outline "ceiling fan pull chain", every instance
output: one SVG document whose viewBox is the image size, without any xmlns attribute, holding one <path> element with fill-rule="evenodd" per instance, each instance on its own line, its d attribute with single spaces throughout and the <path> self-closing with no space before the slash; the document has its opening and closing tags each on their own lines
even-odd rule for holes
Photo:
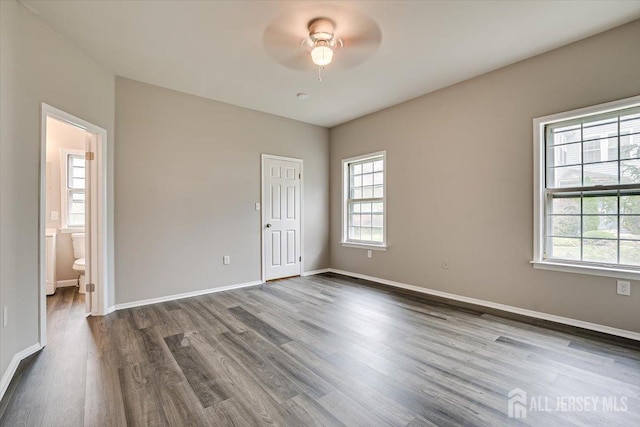
<svg viewBox="0 0 640 427">
<path fill-rule="evenodd" d="M 321 71 L 323 67 L 322 66 L 318 66 L 318 81 L 321 82 L 322 80 Z"/>
</svg>

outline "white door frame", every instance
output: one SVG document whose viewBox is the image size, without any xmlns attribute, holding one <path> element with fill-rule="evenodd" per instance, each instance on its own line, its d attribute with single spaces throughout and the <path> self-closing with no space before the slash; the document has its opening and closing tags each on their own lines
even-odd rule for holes
<svg viewBox="0 0 640 427">
<path fill-rule="evenodd" d="M 266 253 L 265 246 L 265 234 L 266 226 L 264 206 L 265 206 L 264 178 L 265 162 L 266 159 L 271 159 L 289 161 L 299 163 L 301 176 L 300 183 L 300 254 L 301 258 L 300 265 L 300 276 L 304 271 L 304 264 L 305 260 L 304 251 L 304 179 L 305 175 L 303 169 L 303 159 L 290 157 L 266 154 L 261 154 L 260 186 L 261 198 L 261 210 L 260 220 L 261 229 L 260 233 L 261 239 L 261 282 L 266 283 L 266 262 L 265 257 Z"/>
<path fill-rule="evenodd" d="M 92 304 L 91 315 L 104 315 L 108 313 L 108 283 L 107 268 L 108 264 L 107 253 L 108 236 L 107 229 L 107 145 L 108 141 L 106 130 L 45 103 L 41 104 L 41 131 L 39 181 L 40 188 L 39 197 L 39 286 L 38 290 L 39 306 L 39 341 L 41 346 L 46 346 L 46 301 L 45 282 L 46 278 L 45 263 L 46 194 L 46 151 L 47 117 L 53 117 L 82 129 L 96 136 L 96 147 L 95 156 L 97 185 L 91 185 L 97 194 L 91 194 L 92 204 L 95 208 L 90 209 L 90 231 L 92 238 L 93 246 L 96 250 L 93 254 L 95 268 L 95 285 L 94 300 Z"/>
</svg>

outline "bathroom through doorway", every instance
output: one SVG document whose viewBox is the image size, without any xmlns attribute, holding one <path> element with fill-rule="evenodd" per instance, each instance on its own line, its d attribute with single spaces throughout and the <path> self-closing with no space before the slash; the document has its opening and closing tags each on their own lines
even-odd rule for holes
<svg viewBox="0 0 640 427">
<path fill-rule="evenodd" d="M 42 109 L 39 222 L 40 228 L 40 282 L 39 287 L 40 345 L 47 345 L 47 321 L 56 321 L 51 316 L 61 309 L 63 304 L 73 308 L 76 317 L 107 314 L 106 241 L 106 130 L 49 105 L 42 103 Z"/>
</svg>

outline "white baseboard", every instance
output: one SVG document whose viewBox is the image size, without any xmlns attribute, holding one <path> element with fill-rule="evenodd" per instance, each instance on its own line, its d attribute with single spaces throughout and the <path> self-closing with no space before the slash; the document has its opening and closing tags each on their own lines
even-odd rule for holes
<svg viewBox="0 0 640 427">
<path fill-rule="evenodd" d="M 59 280 L 56 282 L 56 286 L 57 288 L 62 287 L 66 287 L 77 286 L 78 282 L 77 279 L 71 279 L 67 280 Z"/>
<path fill-rule="evenodd" d="M 304 272 L 303 272 L 301 276 L 305 277 L 308 276 L 320 274 L 330 272 L 331 269 L 327 268 L 323 269 L 321 269 Z"/>
<path fill-rule="evenodd" d="M 175 300 L 202 295 L 253 286 L 262 285 L 263 281 L 254 281 L 245 283 L 213 288 L 197 291 L 166 296 L 149 299 L 117 304 L 108 308 L 105 315 L 115 312 L 115 311 L 147 305 Z M 307 276 L 320 274 L 330 272 L 332 269 L 326 268 L 302 273 L 302 276 Z"/>
<path fill-rule="evenodd" d="M 576 327 L 622 337 L 638 341 L 640 341 L 640 333 L 579 320 L 503 304 L 493 302 L 459 295 L 403 283 L 361 274 L 330 268 L 330 272 L 343 275 L 367 280 L 399 288 L 415 291 L 417 292 L 481 306 L 521 315 Z"/>
<path fill-rule="evenodd" d="M 117 304 L 112 308 L 115 310 L 119 310 L 137 307 L 152 304 L 176 300 L 191 297 L 242 288 L 264 284 L 262 281 L 254 281 L 245 283 L 225 286 L 190 292 L 172 295 L 149 299 Z"/>
<path fill-rule="evenodd" d="M 0 380 L 0 399 L 1 401 L 18 367 L 20 362 L 27 357 L 43 348 L 40 344 L 37 343 L 32 345 L 18 353 L 14 355 L 9 364 L 6 370 L 2 376 Z"/>
</svg>

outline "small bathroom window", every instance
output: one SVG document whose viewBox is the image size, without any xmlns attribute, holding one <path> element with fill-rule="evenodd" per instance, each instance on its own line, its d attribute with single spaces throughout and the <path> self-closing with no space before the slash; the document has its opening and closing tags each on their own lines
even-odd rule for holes
<svg viewBox="0 0 640 427">
<path fill-rule="evenodd" d="M 68 228 L 83 228 L 85 225 L 85 162 L 84 153 L 68 151 L 64 150 L 63 157 L 65 161 L 66 167 L 64 168 L 65 176 L 63 181 L 65 190 L 62 194 L 63 199 L 60 204 L 63 208 L 63 220 Z"/>
</svg>

